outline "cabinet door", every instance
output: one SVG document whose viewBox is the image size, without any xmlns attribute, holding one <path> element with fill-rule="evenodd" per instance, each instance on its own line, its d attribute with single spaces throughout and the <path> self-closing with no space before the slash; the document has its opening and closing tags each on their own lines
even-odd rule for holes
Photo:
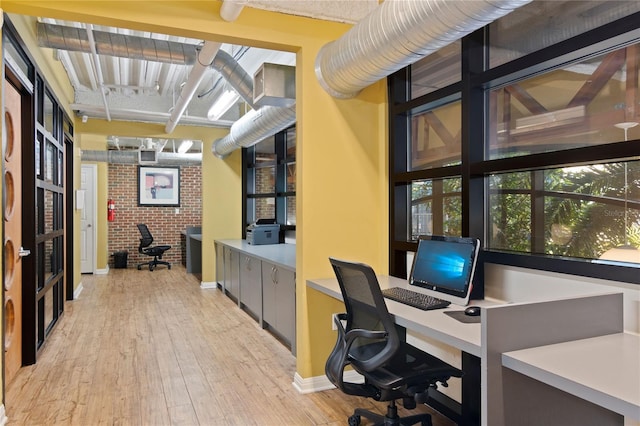
<svg viewBox="0 0 640 426">
<path fill-rule="evenodd" d="M 240 306 L 248 310 L 260 323 L 262 320 L 262 283 L 261 260 L 245 254 L 240 254 Z"/>
<path fill-rule="evenodd" d="M 238 301 L 240 292 L 239 283 L 239 253 L 235 250 L 228 248 L 224 248 L 228 253 L 227 262 L 225 262 L 225 289 L 227 293 L 233 300 Z"/>
<path fill-rule="evenodd" d="M 225 260 L 224 255 L 224 246 L 221 244 L 215 243 L 216 265 L 216 279 L 217 285 L 224 289 L 224 264 Z"/>
<path fill-rule="evenodd" d="M 274 278 L 273 280 L 275 266 L 273 264 L 262 261 L 262 281 L 263 303 L 263 321 L 269 324 L 271 327 L 276 328 L 276 314 L 277 310 L 276 301 L 276 288 Z"/>
<path fill-rule="evenodd" d="M 277 301 L 276 320 L 277 328 L 279 333 L 290 342 L 292 351 L 295 355 L 296 313 L 296 298 L 295 275 L 293 271 L 283 268 L 275 267 L 274 278 L 275 276 L 276 297 Z"/>
</svg>

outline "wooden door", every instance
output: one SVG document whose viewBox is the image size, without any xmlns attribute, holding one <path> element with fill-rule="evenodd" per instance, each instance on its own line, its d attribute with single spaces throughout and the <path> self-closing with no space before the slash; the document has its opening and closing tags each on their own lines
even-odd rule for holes
<svg viewBox="0 0 640 426">
<path fill-rule="evenodd" d="M 21 169 L 21 95 L 12 85 L 5 81 L 4 88 L 5 103 L 4 144 L 3 148 L 4 160 L 4 177 L 3 181 L 5 198 L 4 215 L 5 225 L 4 252 L 4 323 L 5 375 L 6 383 L 10 383 L 22 364 L 22 273 L 21 256 L 28 253 L 22 249 L 22 210 L 21 187 L 22 178 Z"/>
</svg>

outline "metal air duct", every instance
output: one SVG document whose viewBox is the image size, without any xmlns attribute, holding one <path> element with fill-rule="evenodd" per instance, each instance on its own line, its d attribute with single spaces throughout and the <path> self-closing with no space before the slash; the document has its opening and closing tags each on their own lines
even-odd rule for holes
<svg viewBox="0 0 640 426">
<path fill-rule="evenodd" d="M 220 158 L 224 158 L 238 148 L 251 146 L 270 136 L 272 136 L 281 131 L 294 124 L 296 120 L 295 106 L 288 108 L 265 106 L 255 110 L 251 110 L 232 125 L 228 135 L 214 142 L 212 148 L 212 153 Z"/>
<path fill-rule="evenodd" d="M 212 62 L 211 67 L 220 73 L 221 75 L 229 84 L 242 98 L 251 108 L 254 108 L 253 95 L 253 79 L 230 54 L 222 50 L 219 50 Z"/>
<path fill-rule="evenodd" d="M 110 164 L 138 164 L 138 150 L 110 150 L 106 151 L 94 150 L 82 150 L 81 161 L 106 162 Z M 186 166 L 193 165 L 201 165 L 202 159 L 202 153 L 187 153 L 183 154 L 164 152 L 159 152 L 157 156 L 158 161 L 157 165 L 182 165 Z"/>
<path fill-rule="evenodd" d="M 378 8 L 357 24 L 338 40 L 329 43 L 321 48 L 316 59 L 315 68 L 317 77 L 322 87 L 332 96 L 344 99 L 354 97 L 364 88 L 378 81 L 507 14 L 513 10 L 530 2 L 532 0 L 386 0 Z"/>
<path fill-rule="evenodd" d="M 97 54 L 168 63 L 193 65 L 196 61 L 198 46 L 194 45 L 114 33 L 98 31 L 93 30 Z M 36 25 L 38 46 L 43 47 L 87 53 L 91 53 L 90 44 L 86 31 L 82 28 L 63 26 L 38 22 Z"/>
</svg>

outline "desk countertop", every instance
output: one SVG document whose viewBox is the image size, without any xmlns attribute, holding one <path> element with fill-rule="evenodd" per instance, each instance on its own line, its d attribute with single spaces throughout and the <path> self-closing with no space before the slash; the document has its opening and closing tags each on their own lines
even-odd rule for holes
<svg viewBox="0 0 640 426">
<path fill-rule="evenodd" d="M 452 305 L 444 309 L 425 311 L 397 302 L 386 299 L 387 307 L 390 313 L 394 315 L 396 323 L 408 329 L 437 340 L 468 353 L 481 357 L 481 323 L 464 323 L 453 318 L 443 312 L 456 310 L 461 311 L 466 309 L 462 306 Z M 337 299 L 342 300 L 342 295 L 336 278 L 316 279 L 307 281 L 308 286 Z M 394 286 L 403 287 L 409 286 L 406 280 L 390 276 L 377 276 L 381 289 Z M 493 303 L 486 301 L 473 301 L 474 305 L 490 305 Z"/>
<path fill-rule="evenodd" d="M 608 335 L 509 352 L 502 354 L 502 362 L 504 366 L 542 382 L 636 420 L 640 420 L 640 336 L 628 332 Z"/>
</svg>

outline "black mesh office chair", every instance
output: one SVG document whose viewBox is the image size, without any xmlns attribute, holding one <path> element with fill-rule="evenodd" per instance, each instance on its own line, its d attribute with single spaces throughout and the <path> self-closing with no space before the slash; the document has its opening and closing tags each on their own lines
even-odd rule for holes
<svg viewBox="0 0 640 426">
<path fill-rule="evenodd" d="M 139 247 L 138 249 L 139 253 L 144 254 L 149 256 L 153 256 L 153 260 L 144 263 L 138 264 L 137 269 L 141 270 L 142 266 L 148 265 L 149 270 L 153 271 L 158 264 L 166 265 L 170 270 L 172 265 L 168 262 L 160 260 L 165 252 L 172 247 L 169 245 L 163 245 L 151 246 L 154 240 L 146 224 L 138 224 L 137 226 L 141 235 Z"/>
<path fill-rule="evenodd" d="M 343 392 L 350 395 L 356 395 L 389 402 L 385 416 L 362 409 L 356 409 L 348 420 L 349 426 L 359 426 L 362 416 L 382 425 L 411 425 L 416 424 L 431 425 L 431 416 L 425 413 L 403 418 L 398 418 L 395 400 L 402 399 L 404 408 L 413 409 L 417 403 L 427 402 L 429 389 L 439 383 L 445 386 L 449 377 L 462 377 L 462 371 L 427 353 L 405 342 L 401 339 L 393 319 L 388 311 L 375 274 L 372 268 L 364 264 L 348 262 L 329 258 L 338 280 L 347 312 L 337 315 L 335 320 L 338 331 L 337 342 L 325 365 L 325 372 L 330 381 Z M 343 371 L 348 364 L 365 378 L 364 383 L 343 382 Z M 346 329 L 341 322 L 346 320 Z"/>
</svg>

